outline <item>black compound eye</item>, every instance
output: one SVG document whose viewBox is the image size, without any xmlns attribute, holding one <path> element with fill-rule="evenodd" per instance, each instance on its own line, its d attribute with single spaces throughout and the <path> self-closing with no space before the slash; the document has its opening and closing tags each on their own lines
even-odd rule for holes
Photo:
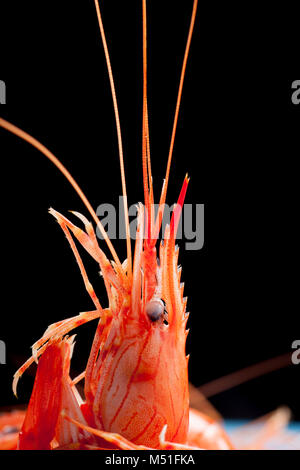
<svg viewBox="0 0 300 470">
<path fill-rule="evenodd" d="M 148 317 L 150 321 L 155 322 L 162 318 L 162 317 L 164 313 L 164 304 L 159 300 L 152 300 L 146 304 L 145 310 Z"/>
</svg>

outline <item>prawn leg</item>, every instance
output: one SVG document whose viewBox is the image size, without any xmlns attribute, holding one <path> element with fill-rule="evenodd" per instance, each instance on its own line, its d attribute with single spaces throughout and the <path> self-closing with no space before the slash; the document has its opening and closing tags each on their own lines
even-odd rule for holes
<svg viewBox="0 0 300 470">
<path fill-rule="evenodd" d="M 96 309 L 95 311 L 83 312 L 76 316 L 56 323 L 49 326 L 42 338 L 35 343 L 32 347 L 32 355 L 17 371 L 14 375 L 13 386 L 13 390 L 15 395 L 17 396 L 17 385 L 19 380 L 23 374 L 34 362 L 38 363 L 38 359 L 45 351 L 48 345 L 47 341 L 50 339 L 59 338 L 66 334 L 71 330 L 100 316 L 99 312 Z"/>
<path fill-rule="evenodd" d="M 97 445 L 91 447 L 95 450 L 106 449 L 131 450 L 149 450 L 152 448 L 144 446 L 135 444 L 125 438 L 119 434 L 115 433 L 107 432 L 91 427 L 87 425 L 81 421 L 71 418 L 64 410 L 62 416 L 65 420 L 74 425 L 79 429 L 81 429 L 95 436 L 97 440 Z M 84 448 L 91 448 L 89 444 L 85 444 L 89 447 Z M 81 445 L 78 441 L 77 445 L 80 446 Z"/>
<path fill-rule="evenodd" d="M 71 418 L 63 411 L 62 415 L 66 420 L 82 429 L 83 429 L 97 437 L 98 441 L 97 445 L 93 445 L 77 442 L 79 443 L 64 446 L 64 449 L 74 449 L 101 450 L 107 449 L 124 450 L 154 450 L 154 448 L 141 445 L 137 445 L 123 437 L 123 436 L 117 433 L 106 432 L 91 427 Z M 159 449 L 162 450 L 202 450 L 197 447 L 189 445 L 179 444 L 167 441 L 165 439 L 167 428 L 167 424 L 162 430 L 159 439 L 160 444 Z"/>
</svg>

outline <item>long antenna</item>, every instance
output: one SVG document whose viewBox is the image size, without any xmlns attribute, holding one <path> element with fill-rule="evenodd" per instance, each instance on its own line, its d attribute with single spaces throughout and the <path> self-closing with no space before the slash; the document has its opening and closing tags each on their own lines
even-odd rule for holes
<svg viewBox="0 0 300 470">
<path fill-rule="evenodd" d="M 128 206 L 126 184 L 124 165 L 123 148 L 120 122 L 119 113 L 114 82 L 111 64 L 102 19 L 98 0 L 94 0 L 100 31 L 102 41 L 105 55 L 113 101 L 117 132 L 119 152 L 120 165 L 123 197 L 126 231 L 127 253 L 127 275 L 130 280 L 132 276 L 132 257 L 131 248 L 130 231 L 128 210 Z"/>
<path fill-rule="evenodd" d="M 75 180 L 66 168 L 58 159 L 58 158 L 36 139 L 27 133 L 16 126 L 10 123 L 2 118 L 0 118 L 0 127 L 2 127 L 26 141 L 42 153 L 56 166 L 69 182 L 77 193 L 85 205 L 99 228 L 104 239 L 116 263 L 121 266 L 120 261 L 112 244 L 104 228 L 91 205 L 83 192 Z"/>
<path fill-rule="evenodd" d="M 197 10 L 198 0 L 194 0 L 189 30 L 186 46 L 183 62 L 176 105 L 172 132 L 170 145 L 167 166 L 165 179 L 163 184 L 156 223 L 154 240 L 158 235 L 160 228 L 162 217 L 163 208 L 165 203 L 168 185 L 169 180 L 169 176 L 172 158 L 175 138 L 182 94 L 184 80 L 186 68 L 190 47 L 193 32 Z"/>
<path fill-rule="evenodd" d="M 151 240 L 152 228 L 152 213 L 154 201 L 153 200 L 153 190 L 151 166 L 150 149 L 149 128 L 148 113 L 147 90 L 147 21 L 146 0 L 143 0 L 142 7 L 143 15 L 143 100 L 142 147 L 142 161 L 143 173 L 144 195 L 147 218 L 146 231 L 147 229 L 147 241 Z"/>
<path fill-rule="evenodd" d="M 239 385 L 285 367 L 291 364 L 291 353 L 285 353 L 285 354 L 269 359 L 265 360 L 261 362 L 244 368 L 214 380 L 199 387 L 198 390 L 207 398 L 224 392 Z"/>
</svg>

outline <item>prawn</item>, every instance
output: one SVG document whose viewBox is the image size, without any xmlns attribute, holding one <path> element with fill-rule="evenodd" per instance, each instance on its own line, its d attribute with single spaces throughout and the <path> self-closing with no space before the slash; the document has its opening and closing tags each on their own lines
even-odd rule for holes
<svg viewBox="0 0 300 470">
<path fill-rule="evenodd" d="M 122 263 L 94 210 L 78 184 L 59 160 L 42 144 L 33 137 L 4 119 L 0 119 L 0 126 L 33 145 L 54 164 L 71 184 L 85 205 L 108 247 L 112 261 L 99 246 L 93 225 L 86 217 L 77 212 L 71 213 L 82 223 L 83 229 L 52 208 L 48 211 L 55 218 L 65 235 L 78 264 L 85 287 L 94 305 L 94 309 L 52 324 L 32 347 L 32 355 L 14 375 L 13 390 L 16 395 L 18 380 L 34 362 L 38 363 L 35 380 L 27 411 L 0 417 L 0 448 L 13 449 L 111 449 L 132 450 L 161 449 L 233 449 L 233 445 L 220 423 L 203 412 L 191 409 L 189 405 L 188 358 L 185 351 L 188 315 L 181 280 L 181 270 L 178 266 L 179 249 L 175 243 L 177 229 L 189 182 L 188 175 L 184 179 L 170 223 L 165 229 L 163 240 L 158 243 L 167 192 L 175 137 L 186 66 L 195 22 L 198 0 L 194 0 L 189 31 L 183 62 L 165 178 L 160 196 L 158 212 L 155 217 L 150 151 L 147 94 L 147 43 L 146 0 L 142 0 L 143 12 L 143 95 L 142 160 L 144 195 L 144 204 L 138 204 L 137 229 L 134 254 L 131 249 L 127 196 L 121 129 L 113 75 L 98 0 L 94 0 L 108 71 L 116 121 L 126 228 L 127 259 Z M 72 380 L 70 376 L 70 368 L 75 336 L 68 333 L 95 318 L 98 322 L 86 368 L 79 376 Z M 89 279 L 77 247 L 75 240 L 84 248 L 100 267 L 108 298 L 108 308 L 103 308 Z M 84 400 L 79 393 L 77 384 L 84 379 Z"/>
</svg>

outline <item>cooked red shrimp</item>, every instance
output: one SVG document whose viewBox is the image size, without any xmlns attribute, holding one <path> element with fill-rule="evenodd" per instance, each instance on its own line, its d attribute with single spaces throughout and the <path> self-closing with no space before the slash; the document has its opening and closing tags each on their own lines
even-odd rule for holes
<svg viewBox="0 0 300 470">
<path fill-rule="evenodd" d="M 14 375 L 13 389 L 16 394 L 18 380 L 34 361 L 39 363 L 27 412 L 0 418 L 0 448 L 45 449 L 233 449 L 230 440 L 220 423 L 203 413 L 189 408 L 188 359 L 185 352 L 187 332 L 186 326 L 188 318 L 178 262 L 179 251 L 175 243 L 177 229 L 189 182 L 188 176 L 184 178 L 170 224 L 165 230 L 163 243 L 158 240 L 167 192 L 176 130 L 185 72 L 196 15 L 198 1 L 194 0 L 188 37 L 183 62 L 165 179 L 161 192 L 157 217 L 152 209 L 154 202 L 151 167 L 147 95 L 147 45 L 146 0 L 142 0 L 143 10 L 143 97 L 142 156 L 144 203 L 138 205 L 138 221 L 134 253 L 131 252 L 127 196 L 121 129 L 113 75 L 98 1 L 94 0 L 109 76 L 115 114 L 119 151 L 126 229 L 127 259 L 122 263 L 89 201 L 67 169 L 46 147 L 24 131 L 0 118 L 0 126 L 26 141 L 39 150 L 62 172 L 82 200 L 94 222 L 101 232 L 110 254 L 111 261 L 99 245 L 93 225 L 84 215 L 74 212 L 82 225 L 82 229 L 54 209 L 50 209 L 50 214 L 54 216 L 64 233 L 76 259 L 85 287 L 94 305 L 94 309 L 52 324 L 32 347 L 32 355 Z M 70 368 L 75 336 L 68 336 L 72 330 L 94 319 L 99 319 L 86 368 L 76 379 L 70 380 Z M 89 279 L 77 247 L 75 240 L 84 248 L 100 267 L 108 298 L 108 307 L 103 307 Z M 79 393 L 75 384 L 84 379 L 84 400 Z"/>
</svg>

